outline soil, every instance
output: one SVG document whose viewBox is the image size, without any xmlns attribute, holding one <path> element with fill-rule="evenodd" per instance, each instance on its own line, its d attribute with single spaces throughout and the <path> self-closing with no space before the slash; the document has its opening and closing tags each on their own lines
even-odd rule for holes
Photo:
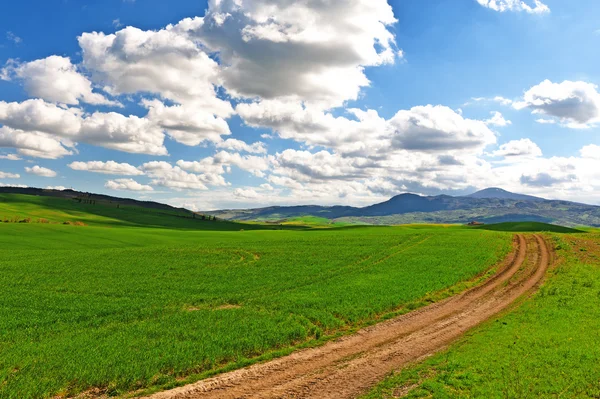
<svg viewBox="0 0 600 399">
<path fill-rule="evenodd" d="M 552 255 L 544 239 L 538 235 L 516 235 L 515 240 L 515 250 L 500 267 L 498 273 L 481 285 L 456 296 L 362 330 L 355 334 L 332 341 L 320 347 L 302 350 L 285 357 L 220 375 L 186 386 L 155 394 L 145 399 L 256 398 L 308 398 L 331 399 L 354 398 L 364 393 L 390 373 L 440 351 L 478 325 L 511 306 L 517 299 L 534 291 L 540 284 L 552 260 Z"/>
</svg>

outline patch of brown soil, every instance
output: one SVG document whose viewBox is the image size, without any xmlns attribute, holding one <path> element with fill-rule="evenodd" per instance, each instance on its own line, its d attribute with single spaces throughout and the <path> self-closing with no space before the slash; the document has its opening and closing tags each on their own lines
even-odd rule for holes
<svg viewBox="0 0 600 399">
<path fill-rule="evenodd" d="M 332 399 L 353 398 L 363 393 L 389 373 L 441 350 L 474 327 L 509 307 L 518 298 L 533 291 L 542 280 L 551 260 L 551 256 L 546 243 L 542 237 L 517 235 L 516 240 L 516 251 L 510 255 L 498 273 L 481 285 L 454 297 L 360 331 L 356 334 L 330 342 L 321 347 L 302 350 L 285 357 L 207 379 L 194 384 L 153 395 L 147 399 L 249 398 L 307 398 Z"/>
</svg>

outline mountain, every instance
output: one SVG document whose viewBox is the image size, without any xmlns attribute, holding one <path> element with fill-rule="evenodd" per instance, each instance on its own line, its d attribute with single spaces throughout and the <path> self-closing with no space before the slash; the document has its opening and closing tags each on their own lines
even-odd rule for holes
<svg viewBox="0 0 600 399">
<path fill-rule="evenodd" d="M 514 193 L 498 188 L 490 188 L 465 196 L 454 197 L 446 195 L 434 196 L 421 196 L 413 194 L 400 194 L 384 202 L 361 208 L 341 206 L 327 207 L 311 205 L 307 206 L 276 207 L 242 210 L 230 210 L 205 212 L 220 218 L 234 220 L 282 222 L 289 219 L 307 216 L 315 216 L 329 219 L 333 222 L 383 224 L 428 223 L 467 223 L 471 221 L 478 221 L 486 223 L 513 222 L 526 221 L 552 223 L 567 226 L 600 226 L 600 207 L 564 201 L 552 201 L 537 197 Z"/>
<path fill-rule="evenodd" d="M 545 201 L 545 199 L 533 196 L 526 195 L 509 192 L 500 188 L 488 188 L 466 196 L 471 198 L 488 199 L 494 198 L 503 199 L 509 199 L 523 201 Z"/>
</svg>

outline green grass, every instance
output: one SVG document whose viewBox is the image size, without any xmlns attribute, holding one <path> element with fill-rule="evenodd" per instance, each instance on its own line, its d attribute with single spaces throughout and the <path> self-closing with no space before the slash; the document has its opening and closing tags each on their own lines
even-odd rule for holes
<svg viewBox="0 0 600 399">
<path fill-rule="evenodd" d="M 553 237 L 560 260 L 558 267 L 550 272 L 549 278 L 540 291 L 515 311 L 493 320 L 470 334 L 448 350 L 385 380 L 364 398 L 392 398 L 401 389 L 409 390 L 407 398 L 600 398 L 600 234 L 591 232 L 585 235 Z"/>
<path fill-rule="evenodd" d="M 119 210 L 103 210 L 88 214 L 80 206 L 52 208 L 53 202 L 39 198 L 2 203 L 2 208 L 59 221 L 67 215 L 90 224 L 85 227 L 44 224 L 0 223 L 0 397 L 15 399 L 43 398 L 72 395 L 96 387 L 113 396 L 140 389 L 174 386 L 200 378 L 223 368 L 238 367 L 266 357 L 286 353 L 294 347 L 313 344 L 398 313 L 405 312 L 465 287 L 465 281 L 474 278 L 492 266 L 510 250 L 511 234 L 453 227 L 441 228 L 428 226 L 410 227 L 349 228 L 284 231 L 192 231 L 187 220 L 180 230 L 139 227 L 142 222 L 123 217 Z M 160 223 L 166 220 L 152 215 L 142 223 Z"/>
<path fill-rule="evenodd" d="M 79 203 L 73 200 L 60 198 L 13 194 L 0 194 L 0 221 L 6 220 L 31 218 L 32 223 L 36 223 L 40 219 L 45 219 L 53 223 L 80 222 L 93 226 L 119 227 L 123 226 L 138 227 L 215 230 L 262 229 L 266 226 L 241 224 L 222 221 L 203 221 L 199 218 L 193 219 L 191 212 L 174 210 L 170 211 L 147 208 L 124 206 L 119 206 L 105 202 L 99 202 L 95 205 Z"/>
<path fill-rule="evenodd" d="M 542 232 L 565 233 L 581 233 L 582 231 L 566 227 L 538 222 L 506 222 L 508 223 L 503 223 L 480 226 L 475 228 L 484 230 L 512 232 Z"/>
</svg>

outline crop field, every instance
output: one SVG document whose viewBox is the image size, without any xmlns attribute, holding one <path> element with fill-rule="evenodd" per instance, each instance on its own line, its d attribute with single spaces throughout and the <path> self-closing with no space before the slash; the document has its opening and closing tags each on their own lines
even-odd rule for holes
<svg viewBox="0 0 600 399">
<path fill-rule="evenodd" d="M 221 369 L 241 366 L 260 359 L 285 354 L 297 346 L 312 345 L 396 314 L 400 314 L 460 290 L 503 258 L 511 248 L 511 234 L 453 227 L 363 227 L 293 231 L 202 231 L 131 227 L 110 223 L 104 226 L 82 226 L 0 223 L 0 393 L 0 397 L 17 399 L 66 397 L 88 391 L 115 395 L 138 390 L 169 387 L 202 378 Z M 43 210 L 29 209 L 43 217 Z"/>
<path fill-rule="evenodd" d="M 600 265 L 600 233 L 596 230 L 589 230 L 587 234 L 551 236 L 556 248 L 558 259 L 557 267 L 551 271 L 544 286 L 531 298 L 524 301 L 519 308 L 510 313 L 492 320 L 470 334 L 445 352 L 435 356 L 420 364 L 402 371 L 384 381 L 363 399 L 374 399 L 403 397 L 410 398 L 526 398 L 600 398 Z"/>
</svg>

